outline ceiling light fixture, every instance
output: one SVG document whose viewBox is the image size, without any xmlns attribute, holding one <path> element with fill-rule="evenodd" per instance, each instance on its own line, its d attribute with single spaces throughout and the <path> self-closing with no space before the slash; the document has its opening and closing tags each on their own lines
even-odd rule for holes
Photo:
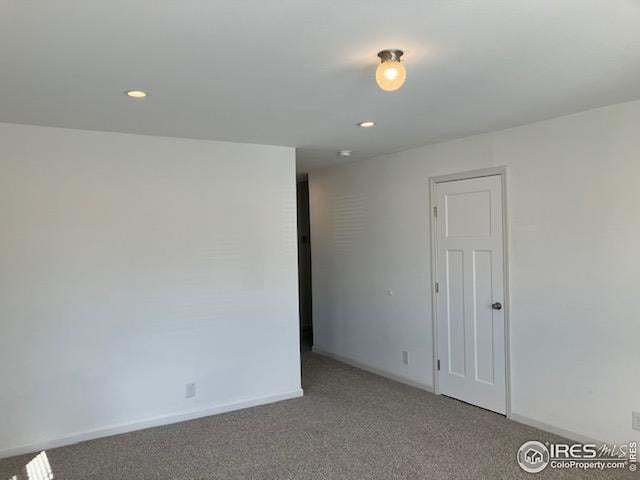
<svg viewBox="0 0 640 480">
<path fill-rule="evenodd" d="M 147 96 L 147 93 L 143 91 L 137 90 L 131 90 L 125 92 L 127 96 L 131 97 L 132 98 L 143 98 Z"/>
<path fill-rule="evenodd" d="M 406 70 L 400 59 L 403 54 L 403 51 L 394 49 L 384 50 L 378 53 L 378 56 L 381 60 L 381 64 L 377 66 L 376 75 L 376 80 L 378 85 L 382 90 L 389 91 L 394 91 L 399 89 L 405 83 L 406 77 Z"/>
<path fill-rule="evenodd" d="M 364 128 L 369 128 L 374 126 L 375 124 L 375 122 L 371 121 L 364 121 L 359 123 L 358 122 L 358 126 Z"/>
<path fill-rule="evenodd" d="M 352 151 L 350 150 L 342 150 L 338 152 L 339 156 L 343 158 L 347 158 L 351 157 L 352 153 Z"/>
</svg>

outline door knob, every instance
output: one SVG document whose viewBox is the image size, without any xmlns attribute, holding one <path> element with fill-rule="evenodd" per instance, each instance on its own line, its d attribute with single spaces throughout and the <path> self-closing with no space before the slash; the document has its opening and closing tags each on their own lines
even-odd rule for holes
<svg viewBox="0 0 640 480">
<path fill-rule="evenodd" d="M 502 308 L 502 304 L 500 302 L 496 302 L 491 305 L 494 310 L 501 310 Z"/>
</svg>

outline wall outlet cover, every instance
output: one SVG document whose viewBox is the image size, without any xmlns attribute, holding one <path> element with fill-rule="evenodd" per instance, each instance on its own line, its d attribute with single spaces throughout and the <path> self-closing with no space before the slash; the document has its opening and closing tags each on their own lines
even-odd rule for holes
<svg viewBox="0 0 640 480">
<path fill-rule="evenodd" d="M 632 429 L 640 431 L 640 412 L 634 412 L 636 411 L 632 412 Z"/>
<path fill-rule="evenodd" d="M 192 383 L 188 383 L 186 386 L 186 398 L 192 398 L 196 396 L 196 383 L 194 382 Z"/>
<path fill-rule="evenodd" d="M 408 365 L 409 363 L 409 352 L 407 351 L 403 351 L 402 354 L 402 360 L 403 364 Z"/>
</svg>

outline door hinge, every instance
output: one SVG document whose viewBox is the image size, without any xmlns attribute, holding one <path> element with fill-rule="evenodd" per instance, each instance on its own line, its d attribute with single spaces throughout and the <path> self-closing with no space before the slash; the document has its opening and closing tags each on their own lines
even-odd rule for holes
<svg viewBox="0 0 640 480">
<path fill-rule="evenodd" d="M 438 208 L 439 207 L 435 206 L 434 205 L 433 210 L 434 217 L 437 217 L 438 215 Z"/>
<path fill-rule="evenodd" d="M 439 284 L 437 281 L 435 284 L 435 293 L 439 293 Z"/>
<path fill-rule="evenodd" d="M 437 370 L 440 371 L 441 367 L 439 358 L 437 361 Z"/>
</svg>

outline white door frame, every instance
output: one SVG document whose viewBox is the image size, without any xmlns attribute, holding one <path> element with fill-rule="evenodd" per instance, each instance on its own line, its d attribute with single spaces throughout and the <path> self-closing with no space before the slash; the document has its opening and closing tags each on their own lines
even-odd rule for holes
<svg viewBox="0 0 640 480">
<path fill-rule="evenodd" d="M 506 182 L 506 167 L 500 166 L 434 177 L 429 177 L 430 195 L 431 256 L 431 278 L 432 314 L 433 340 L 433 368 L 434 390 L 435 394 L 440 395 L 437 365 L 438 354 L 437 329 L 437 299 L 435 287 L 438 278 L 437 265 L 437 245 L 436 222 L 434 211 L 436 204 L 436 187 L 438 183 L 497 175 L 501 176 L 502 194 L 504 267 L 503 269 L 505 296 L 504 300 L 505 336 L 505 373 L 506 417 L 511 419 L 511 376 L 510 367 L 511 361 L 510 338 L 510 301 L 508 249 L 507 197 Z"/>
</svg>

